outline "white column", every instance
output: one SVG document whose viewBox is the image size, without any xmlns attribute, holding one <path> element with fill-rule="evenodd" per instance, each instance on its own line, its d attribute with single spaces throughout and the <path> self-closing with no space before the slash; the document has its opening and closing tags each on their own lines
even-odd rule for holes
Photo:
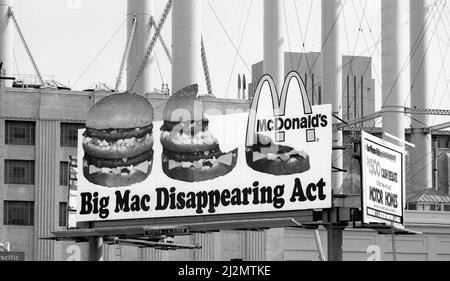
<svg viewBox="0 0 450 281">
<path fill-rule="evenodd" d="M 284 45 L 285 41 L 283 31 L 283 2 L 278 0 L 264 0 L 264 6 L 263 10 L 264 18 L 263 45 L 264 57 L 263 68 L 264 74 L 268 74 L 271 75 L 280 95 L 285 78 L 284 59 Z M 283 260 L 284 246 L 284 228 L 279 228 L 277 229 L 270 229 L 264 232 L 266 236 L 262 237 L 263 233 L 258 233 L 259 239 L 263 239 L 269 243 L 266 243 L 264 257 L 268 260 Z M 255 240 L 249 242 L 251 247 L 259 247 Z"/>
<path fill-rule="evenodd" d="M 173 59 L 172 66 L 172 86 L 171 92 L 174 93 L 187 86 L 194 84 L 204 84 L 204 79 L 202 70 L 201 49 L 201 29 L 202 1 L 196 0 L 174 0 L 172 10 L 172 55 Z"/>
<path fill-rule="evenodd" d="M 323 104 L 332 104 L 332 113 L 342 119 L 342 116 L 342 39 L 342 19 L 341 12 L 342 4 L 341 0 L 322 0 L 322 27 L 321 31 L 322 41 L 322 67 L 323 73 L 322 86 Z M 343 185 L 343 172 L 336 172 L 332 174 L 332 187 L 335 193 L 343 193 L 342 183 Z M 332 159 L 332 163 L 333 167 L 343 169 L 343 150 L 333 150 Z M 342 131 L 337 130 L 333 130 L 333 147 L 343 147 L 343 136 Z"/>
<path fill-rule="evenodd" d="M 430 63 L 428 54 L 426 50 L 431 38 L 431 32 L 426 23 L 433 5 L 433 1 L 429 0 L 410 0 L 410 19 L 411 31 L 410 44 L 411 50 L 415 50 L 415 53 L 411 60 L 411 106 L 417 106 L 417 108 L 431 108 L 430 78 L 431 79 L 428 69 Z M 425 115 L 415 115 L 412 124 L 413 131 L 411 136 L 411 140 L 416 146 L 411 155 L 411 188 L 432 188 L 432 143 L 431 134 L 424 132 L 423 128 L 429 126 L 429 117 Z"/>
<path fill-rule="evenodd" d="M 132 84 L 133 84 L 142 62 L 144 58 L 151 39 L 151 24 L 150 19 L 153 12 L 153 0 L 128 0 L 127 5 L 128 9 L 127 16 L 127 36 L 130 32 L 132 27 L 132 19 L 136 14 L 136 28 L 133 41 L 132 42 L 127 62 L 127 90 L 131 90 Z M 139 94 L 144 94 L 152 91 L 154 86 L 158 86 L 152 84 L 154 56 L 152 55 L 147 64 L 145 69 L 139 79 L 137 80 L 133 91 Z M 154 20 L 158 23 L 158 17 Z"/>
<path fill-rule="evenodd" d="M 2 73 L 6 76 L 12 76 L 13 72 L 12 65 L 13 33 L 13 23 L 9 15 L 9 7 L 12 7 L 13 1 L 11 0 L 0 0 L 0 61 L 3 62 Z M 12 81 L 10 80 L 5 80 L 5 87 L 11 87 Z"/>
<path fill-rule="evenodd" d="M 264 74 L 270 74 L 272 77 L 279 92 L 281 92 L 285 76 L 284 65 L 284 38 L 282 26 L 283 12 L 282 1 L 264 0 L 264 34 L 263 32 L 264 40 L 264 61 L 263 66 Z"/>
<path fill-rule="evenodd" d="M 407 2 L 403 0 L 382 0 L 381 7 L 381 13 L 382 29 L 381 33 L 382 39 L 382 109 L 385 111 L 395 111 L 402 110 L 404 106 L 406 95 L 409 89 L 409 74 L 408 69 L 402 69 L 409 58 L 409 45 L 407 39 L 408 32 L 405 28 L 409 19 Z M 405 123 L 402 113 L 383 113 L 383 131 L 391 134 L 399 138 L 404 140 L 405 136 Z M 404 147 L 404 143 L 385 137 L 387 140 Z"/>
</svg>

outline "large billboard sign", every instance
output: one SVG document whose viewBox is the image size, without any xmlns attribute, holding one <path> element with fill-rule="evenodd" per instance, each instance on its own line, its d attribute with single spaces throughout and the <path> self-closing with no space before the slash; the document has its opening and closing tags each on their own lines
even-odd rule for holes
<svg viewBox="0 0 450 281">
<path fill-rule="evenodd" d="M 286 211 L 331 208 L 331 188 L 332 121 L 330 105 L 311 106 L 302 81 L 298 74 L 294 72 L 287 76 L 283 89 L 277 89 L 271 77 L 267 75 L 262 78 L 259 84 L 249 112 L 244 113 L 224 112 L 217 110 L 204 110 L 196 85 L 189 86 L 172 95 L 164 106 L 163 121 L 153 121 L 153 108 L 145 98 L 129 93 L 114 94 L 101 100 L 89 111 L 86 122 L 86 129 L 80 130 L 78 139 L 77 194 L 76 218 L 77 222 L 214 215 Z"/>
<path fill-rule="evenodd" d="M 403 206 L 405 182 L 404 173 L 405 166 L 404 157 L 404 149 L 398 146 L 364 132 L 362 132 L 361 137 L 362 184 L 362 195 L 363 223 L 379 223 L 392 224 L 397 227 L 403 227 L 403 220 L 404 208 Z"/>
</svg>

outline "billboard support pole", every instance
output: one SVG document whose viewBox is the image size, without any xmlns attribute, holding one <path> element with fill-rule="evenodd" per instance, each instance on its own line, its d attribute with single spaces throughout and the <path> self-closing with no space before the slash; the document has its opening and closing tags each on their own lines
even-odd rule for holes
<svg viewBox="0 0 450 281">
<path fill-rule="evenodd" d="M 347 224 L 340 225 L 338 224 L 339 225 L 334 225 L 326 226 L 327 232 L 327 249 L 328 261 L 343 261 L 343 232 L 347 225 Z"/>
<path fill-rule="evenodd" d="M 101 237 L 93 237 L 89 238 L 89 261 L 103 261 L 103 238 Z"/>
<path fill-rule="evenodd" d="M 396 261 L 397 259 L 396 247 L 395 234 L 394 224 L 392 222 L 391 225 L 391 235 L 392 245 L 393 257 L 393 261 Z"/>
<path fill-rule="evenodd" d="M 330 209 L 324 210 L 323 213 L 323 218 L 324 226 L 327 231 L 327 261 L 343 261 L 343 232 L 348 225 L 348 221 L 350 221 L 351 213 L 350 207 L 349 208 L 335 206 Z M 334 198 L 338 198 L 339 196 L 334 195 Z"/>
</svg>

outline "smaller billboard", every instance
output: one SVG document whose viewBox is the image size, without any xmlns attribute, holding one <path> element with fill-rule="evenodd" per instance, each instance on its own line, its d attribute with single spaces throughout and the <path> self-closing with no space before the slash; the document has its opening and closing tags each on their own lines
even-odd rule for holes
<svg viewBox="0 0 450 281">
<path fill-rule="evenodd" d="M 364 132 L 362 132 L 361 137 L 362 185 L 362 197 L 363 223 L 384 223 L 390 225 L 392 224 L 396 227 L 403 228 L 403 216 L 404 218 L 403 198 L 405 183 L 404 174 L 404 158 L 405 154 L 404 149 L 398 146 Z"/>
</svg>

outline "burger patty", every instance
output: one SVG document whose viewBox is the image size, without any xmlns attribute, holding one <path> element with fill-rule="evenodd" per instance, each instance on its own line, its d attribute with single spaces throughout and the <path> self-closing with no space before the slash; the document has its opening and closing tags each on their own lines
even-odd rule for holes
<svg viewBox="0 0 450 281">
<path fill-rule="evenodd" d="M 153 159 L 153 155 L 154 153 L 153 149 L 151 149 L 137 156 L 126 159 L 112 159 L 98 158 L 85 153 L 84 159 L 88 162 L 89 165 L 93 165 L 99 168 L 105 167 L 108 168 L 112 168 L 123 167 L 132 165 L 135 166 L 145 161 L 149 161 Z"/>
<path fill-rule="evenodd" d="M 109 142 L 113 142 L 117 141 L 121 139 L 137 138 L 141 138 L 148 134 L 152 134 L 153 128 L 153 123 L 148 126 L 140 128 L 128 129 L 111 129 L 99 130 L 91 128 L 86 128 L 84 135 L 86 137 L 96 138 L 101 140 L 105 140 Z"/>
<path fill-rule="evenodd" d="M 294 149 L 294 148 L 287 146 L 275 145 L 271 148 L 254 145 L 254 146 L 248 148 L 253 152 L 267 153 L 278 154 L 283 154 L 292 152 Z M 304 157 L 298 154 L 291 154 L 290 156 L 291 158 L 295 158 L 299 160 L 304 159 Z M 268 149 L 266 150 L 261 150 L 263 149 Z"/>
<path fill-rule="evenodd" d="M 253 146 L 252 147 L 253 151 L 265 153 L 265 152 L 277 154 L 282 154 L 291 152 L 294 148 L 287 146 L 278 145 L 266 146 L 261 146 L 255 145 Z"/>
<path fill-rule="evenodd" d="M 195 135 L 196 132 L 201 131 L 206 131 L 208 128 L 209 122 L 206 118 L 201 121 L 180 122 L 164 121 L 164 122 L 160 129 L 162 131 L 172 132 L 175 129 L 178 133 L 182 134 L 184 133 L 189 135 Z M 190 127 L 189 128 L 190 125 L 194 125 Z M 182 125 L 180 126 L 177 125 Z"/>
<path fill-rule="evenodd" d="M 186 153 L 170 151 L 170 150 L 164 148 L 163 150 L 163 154 L 167 156 L 170 160 L 174 160 L 178 162 L 192 162 L 197 161 L 201 159 L 210 159 L 214 157 L 218 158 L 220 156 L 223 154 L 219 147 L 215 149 L 207 151 L 195 152 Z"/>
<path fill-rule="evenodd" d="M 258 134 L 257 137 L 257 143 L 250 147 L 251 150 L 255 152 L 266 153 L 279 154 L 283 154 L 293 152 L 294 148 L 287 146 L 280 145 L 274 144 L 273 143 L 270 137 L 264 135 Z M 291 157 L 298 159 L 303 159 L 303 157 L 297 154 L 292 154 Z"/>
</svg>

